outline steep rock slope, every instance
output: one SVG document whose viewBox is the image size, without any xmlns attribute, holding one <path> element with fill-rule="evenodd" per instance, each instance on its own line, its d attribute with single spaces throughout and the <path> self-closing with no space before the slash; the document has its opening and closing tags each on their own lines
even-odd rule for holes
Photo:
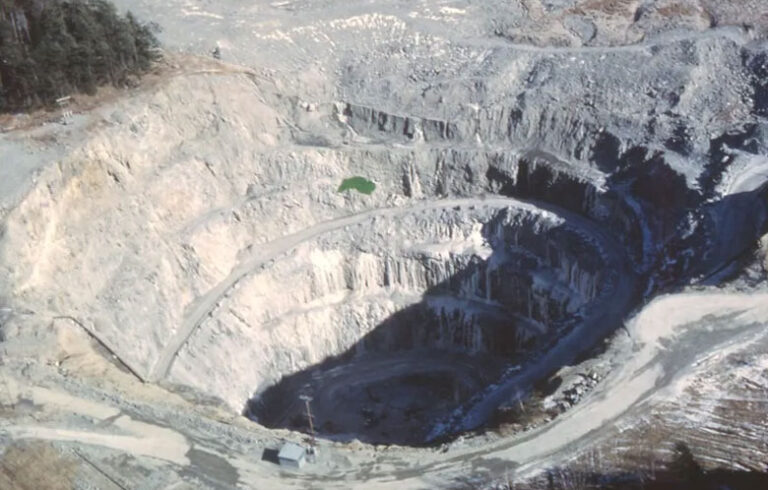
<svg viewBox="0 0 768 490">
<path fill-rule="evenodd" d="M 171 82 L 95 114 L 81 143 L 61 142 L 65 154 L 41 172 L 29 193 L 7 214 L 2 256 L 8 276 L 3 293 L 17 307 L 43 317 L 68 316 L 78 319 L 145 379 L 162 380 L 189 335 L 211 314 L 227 314 L 215 306 L 250 271 L 246 265 L 265 254 L 260 245 L 321 222 L 360 211 L 437 197 L 466 196 L 496 192 L 549 202 L 607 223 L 630 250 L 639 272 L 672 267 L 656 281 L 664 285 L 688 268 L 699 265 L 710 245 L 703 239 L 684 239 L 684 235 L 714 233 L 721 210 L 696 209 L 707 198 L 738 192 L 740 188 L 715 189 L 731 170 L 764 166 L 764 123 L 756 111 L 755 70 L 761 69 L 759 46 L 740 30 L 722 29 L 634 46 L 576 51 L 565 49 L 531 49 L 487 41 L 449 41 L 430 34 L 426 49 L 408 29 L 394 42 L 410 49 L 399 56 L 353 49 L 315 82 L 290 94 L 287 74 L 239 73 L 225 67 L 174 78 Z M 334 193 L 340 179 L 348 175 L 366 175 L 380 186 L 371 198 Z M 332 27 L 329 35 L 343 37 L 362 29 L 374 33 L 381 20 L 366 19 Z M 199 377 L 192 363 L 184 383 Z M 439 45 L 444 47 L 428 60 L 422 56 Z M 296 28 L 291 43 L 309 34 Z M 331 86 L 321 98 L 311 92 Z"/>
</svg>

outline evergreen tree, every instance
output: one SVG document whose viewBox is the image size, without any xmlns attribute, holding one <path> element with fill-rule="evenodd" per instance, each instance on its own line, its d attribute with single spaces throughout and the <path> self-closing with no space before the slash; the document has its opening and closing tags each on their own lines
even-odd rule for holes
<svg viewBox="0 0 768 490">
<path fill-rule="evenodd" d="M 64 95 L 77 91 L 93 93 L 98 85 L 109 83 L 119 86 L 125 84 L 131 76 L 140 75 L 151 67 L 152 62 L 157 60 L 158 43 L 151 27 L 138 21 L 131 13 L 121 16 L 110 2 L 103 0 L 0 0 L 0 111 L 26 109 L 41 104 L 47 104 Z"/>
</svg>

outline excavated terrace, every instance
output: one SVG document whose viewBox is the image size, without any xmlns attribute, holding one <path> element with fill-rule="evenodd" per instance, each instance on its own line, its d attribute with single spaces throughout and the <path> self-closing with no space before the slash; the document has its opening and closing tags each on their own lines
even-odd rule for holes
<svg viewBox="0 0 768 490">
<path fill-rule="evenodd" d="M 255 385 L 257 395 L 249 404 L 249 414 L 267 426 L 306 429 L 300 394 L 313 396 L 317 423 L 322 435 L 383 443 L 422 443 L 434 423 L 499 379 L 505 370 L 515 367 L 574 327 L 598 298 L 611 296 L 611 285 L 616 283 L 616 271 L 607 270 L 598 244 L 564 218 L 528 205 L 494 199 L 489 202 L 458 201 L 455 206 L 374 218 L 308 243 L 250 279 L 268 291 L 261 300 L 276 307 L 260 310 L 265 317 L 258 321 L 274 340 L 254 344 L 253 361 L 260 374 L 285 364 L 287 372 L 274 372 L 274 377 L 286 375 L 276 386 Z M 290 368 L 310 356 L 323 361 L 293 374 Z M 287 335 L 307 340 L 287 347 L 281 340 Z"/>
</svg>

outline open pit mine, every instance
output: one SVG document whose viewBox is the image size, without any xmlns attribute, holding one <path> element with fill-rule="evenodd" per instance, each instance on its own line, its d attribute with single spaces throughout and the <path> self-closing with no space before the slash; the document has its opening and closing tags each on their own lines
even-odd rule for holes
<svg viewBox="0 0 768 490">
<path fill-rule="evenodd" d="M 307 1 L 118 0 L 116 6 L 159 25 L 164 57 L 137 83 L 78 104 L 78 94 L 64 118 L 12 113 L 0 123 L 0 489 L 367 489 L 768 488 L 768 1 L 661 0 Z"/>
</svg>

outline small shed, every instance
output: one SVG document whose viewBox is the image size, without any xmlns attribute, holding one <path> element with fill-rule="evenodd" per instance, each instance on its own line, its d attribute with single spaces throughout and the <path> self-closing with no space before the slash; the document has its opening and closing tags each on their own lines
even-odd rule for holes
<svg viewBox="0 0 768 490">
<path fill-rule="evenodd" d="M 301 468 L 306 461 L 306 452 L 305 448 L 295 443 L 288 442 L 283 445 L 278 454 L 278 458 L 280 466 L 296 468 Z"/>
</svg>

